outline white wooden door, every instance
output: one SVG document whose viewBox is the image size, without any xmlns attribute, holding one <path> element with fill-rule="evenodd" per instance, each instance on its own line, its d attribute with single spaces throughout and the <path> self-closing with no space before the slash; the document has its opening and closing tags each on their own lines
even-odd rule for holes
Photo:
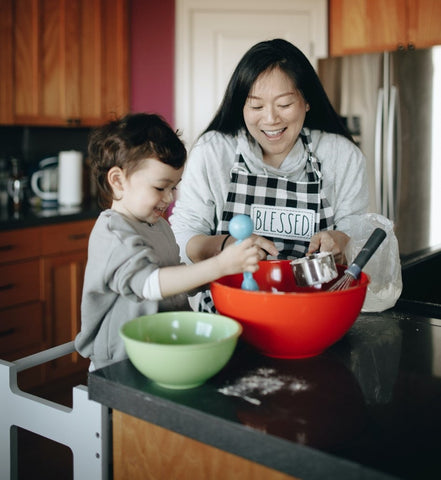
<svg viewBox="0 0 441 480">
<path fill-rule="evenodd" d="M 327 0 L 238 0 L 176 0 L 176 54 L 175 77 L 175 127 L 183 132 L 183 137 L 188 147 L 205 128 L 215 112 L 222 98 L 229 79 L 236 65 L 246 50 L 259 41 L 275 38 L 283 38 L 291 42 L 303 51 L 315 68 L 319 59 L 328 55 Z"/>
</svg>

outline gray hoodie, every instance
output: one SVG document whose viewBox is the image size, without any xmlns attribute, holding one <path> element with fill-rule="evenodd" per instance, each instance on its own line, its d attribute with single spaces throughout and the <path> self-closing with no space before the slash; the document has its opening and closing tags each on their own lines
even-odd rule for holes
<svg viewBox="0 0 441 480">
<path fill-rule="evenodd" d="M 90 236 L 81 307 L 81 330 L 75 340 L 75 347 L 81 355 L 90 358 L 95 368 L 99 368 L 109 363 L 126 358 L 123 342 L 119 335 L 119 328 L 126 322 L 139 316 L 167 310 L 190 310 L 187 297 L 184 293 L 163 300 L 160 293 L 158 274 L 160 267 L 180 264 L 179 250 L 169 224 L 162 218 L 154 225 L 132 220 L 112 210 L 106 210 L 100 214 Z"/>
<path fill-rule="evenodd" d="M 241 154 L 251 172 L 255 174 L 266 174 L 284 177 L 294 182 L 308 181 L 305 169 L 307 154 L 300 137 L 278 170 L 263 163 L 261 148 L 255 141 L 250 141 L 243 130 L 235 137 L 212 131 L 205 134 L 200 138 L 191 151 L 185 169 L 182 181 L 178 186 L 178 199 L 174 208 L 170 221 L 180 248 L 181 258 L 188 263 L 191 263 L 185 251 L 188 240 L 197 234 L 214 235 L 221 218 L 230 183 L 230 172 L 237 154 Z M 337 229 L 348 234 L 350 227 L 350 220 L 353 216 L 366 213 L 368 208 L 368 185 L 365 157 L 357 146 L 341 135 L 331 134 L 312 129 L 311 134 L 313 152 L 321 164 L 321 171 L 323 175 L 323 190 L 334 211 L 334 221 Z"/>
</svg>

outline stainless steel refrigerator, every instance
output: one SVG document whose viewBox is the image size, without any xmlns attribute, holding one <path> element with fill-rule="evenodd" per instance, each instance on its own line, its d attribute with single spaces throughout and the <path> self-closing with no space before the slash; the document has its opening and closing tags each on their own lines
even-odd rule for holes
<svg viewBox="0 0 441 480">
<path fill-rule="evenodd" d="M 441 246 L 441 46 L 429 49 L 388 52 L 348 56 L 319 60 L 318 73 L 334 107 L 346 121 L 367 158 L 370 194 L 370 211 L 380 213 L 394 221 L 401 255 L 405 256 L 432 247 Z"/>
</svg>

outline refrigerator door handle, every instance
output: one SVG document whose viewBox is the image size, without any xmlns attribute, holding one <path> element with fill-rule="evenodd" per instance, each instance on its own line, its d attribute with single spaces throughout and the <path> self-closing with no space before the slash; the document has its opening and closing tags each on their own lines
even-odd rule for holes
<svg viewBox="0 0 441 480">
<path fill-rule="evenodd" d="M 375 123 L 375 140 L 374 149 L 375 181 L 375 199 L 377 212 L 383 214 L 382 201 L 382 151 L 383 129 L 383 116 L 384 94 L 384 89 L 379 87 L 377 95 L 377 103 Z"/>
<path fill-rule="evenodd" d="M 387 176 L 386 180 L 387 184 L 387 215 L 394 223 L 397 218 L 398 194 L 396 186 L 399 179 L 400 152 L 398 147 L 400 139 L 399 136 L 399 122 L 398 99 L 398 92 L 397 87 L 391 85 L 390 90 L 389 112 L 386 141 L 387 145 L 386 166 Z"/>
</svg>

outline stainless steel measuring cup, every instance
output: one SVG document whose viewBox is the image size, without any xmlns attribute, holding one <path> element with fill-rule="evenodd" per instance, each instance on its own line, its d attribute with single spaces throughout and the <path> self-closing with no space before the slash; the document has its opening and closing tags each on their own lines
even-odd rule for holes
<svg viewBox="0 0 441 480">
<path fill-rule="evenodd" d="M 320 286 L 321 284 L 329 282 L 338 276 L 338 274 L 333 254 L 330 252 L 317 252 L 292 261 L 291 264 L 297 285 L 302 286 Z"/>
</svg>

